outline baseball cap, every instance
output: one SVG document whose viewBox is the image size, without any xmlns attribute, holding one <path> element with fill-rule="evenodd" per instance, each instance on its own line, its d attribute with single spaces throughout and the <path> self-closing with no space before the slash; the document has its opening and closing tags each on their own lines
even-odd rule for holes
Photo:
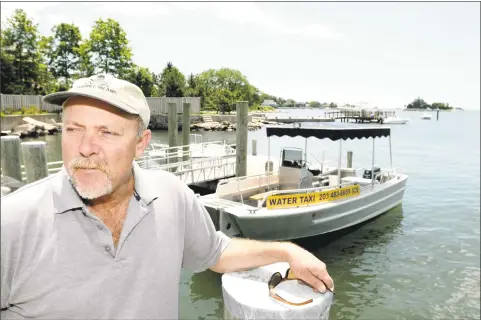
<svg viewBox="0 0 481 320">
<path fill-rule="evenodd" d="M 73 82 L 72 88 L 67 91 L 54 93 L 47 95 L 43 98 L 43 102 L 61 106 L 69 98 L 75 96 L 81 96 L 88 97 L 100 100 L 110 104 L 130 114 L 135 114 L 140 116 L 146 128 L 148 127 L 150 119 L 150 109 L 146 99 L 141 89 L 137 86 L 127 81 L 117 78 L 110 74 L 99 74 L 86 78 L 81 78 Z"/>
</svg>

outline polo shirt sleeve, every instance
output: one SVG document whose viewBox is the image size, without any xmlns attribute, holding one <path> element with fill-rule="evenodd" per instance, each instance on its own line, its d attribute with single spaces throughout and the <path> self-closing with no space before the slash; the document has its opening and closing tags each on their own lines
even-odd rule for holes
<svg viewBox="0 0 481 320">
<path fill-rule="evenodd" d="M 185 208 L 185 220 L 184 247 L 182 267 L 197 272 L 201 272 L 215 265 L 223 252 L 231 240 L 228 236 L 221 232 L 216 230 L 212 220 L 208 212 L 200 202 L 192 191 L 189 188 L 187 205 Z"/>
<path fill-rule="evenodd" d="M 10 259 L 8 253 L 9 249 L 6 243 L 7 242 L 5 238 L 4 231 L 2 225 L 1 244 L 1 262 L 0 260 L 1 266 L 1 285 L 0 283 L 1 291 L 0 299 L 1 301 L 1 310 L 8 308 L 8 302 L 9 298 L 12 279 L 10 270 L 9 265 L 9 261 Z"/>
<path fill-rule="evenodd" d="M 7 199 L 2 199 L 1 212 L 2 210 L 1 221 L 1 231 L 0 236 L 1 240 L 0 265 L 1 273 L 0 277 L 1 283 L 0 282 L 1 293 L 0 298 L 1 310 L 8 308 L 10 299 L 11 291 L 15 269 L 15 265 L 14 263 L 17 259 L 18 245 L 20 241 L 18 237 L 20 233 L 19 227 L 22 214 L 18 209 L 14 210 L 12 205 L 12 201 L 7 201 Z M 17 204 L 17 208 L 22 206 Z"/>
</svg>

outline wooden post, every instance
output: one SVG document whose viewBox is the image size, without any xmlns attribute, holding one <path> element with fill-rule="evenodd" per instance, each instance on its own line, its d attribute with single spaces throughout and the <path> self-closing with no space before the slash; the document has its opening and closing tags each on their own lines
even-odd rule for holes
<svg viewBox="0 0 481 320">
<path fill-rule="evenodd" d="M 257 155 L 257 141 L 258 140 L 254 139 L 252 141 L 252 155 L 255 156 Z"/>
<path fill-rule="evenodd" d="M 177 133 L 178 129 L 177 116 L 177 108 L 176 103 L 173 103 L 169 102 L 168 105 L 168 131 L 169 147 L 173 147 L 177 146 Z"/>
<path fill-rule="evenodd" d="M 23 156 L 26 172 L 26 182 L 31 183 L 44 178 L 48 176 L 48 171 L 46 151 L 46 142 L 42 141 L 32 141 L 30 142 L 25 142 L 21 143 Z"/>
<path fill-rule="evenodd" d="M 1 167 L 3 176 L 8 176 L 22 182 L 21 161 L 21 146 L 20 137 L 16 136 L 1 136 Z"/>
<path fill-rule="evenodd" d="M 188 155 L 190 140 L 190 116 L 191 104 L 189 103 L 184 103 L 183 106 L 183 117 L 182 132 L 184 149 L 183 151 L 184 155 L 183 157 L 183 161 L 188 161 L 189 159 L 189 153 Z"/>
<path fill-rule="evenodd" d="M 439 119 L 439 109 L 437 109 L 437 122 Z"/>
<path fill-rule="evenodd" d="M 176 103 L 168 102 L 168 135 L 169 147 L 169 151 L 166 156 L 167 156 L 167 163 L 173 163 L 177 162 L 177 157 L 175 156 L 177 153 L 175 148 L 172 148 L 177 146 L 177 133 L 178 129 L 177 116 L 177 107 Z M 174 171 L 173 167 L 170 171 L 173 172 Z"/>
<path fill-rule="evenodd" d="M 352 168 L 352 167 L 353 152 L 352 151 L 348 151 L 347 154 L 347 168 Z"/>
<path fill-rule="evenodd" d="M 241 101 L 236 104 L 236 115 L 237 119 L 236 126 L 236 176 L 239 177 L 247 175 L 247 154 L 248 120 L 248 101 Z"/>
</svg>

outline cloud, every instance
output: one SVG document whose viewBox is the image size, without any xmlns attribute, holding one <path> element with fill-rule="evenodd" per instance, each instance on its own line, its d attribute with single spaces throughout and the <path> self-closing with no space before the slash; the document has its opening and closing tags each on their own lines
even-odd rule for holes
<svg viewBox="0 0 481 320">
<path fill-rule="evenodd" d="M 288 19 L 281 19 L 266 11 L 262 10 L 259 6 L 254 3 L 210 3 L 205 5 L 215 13 L 218 18 L 240 24 L 244 24 L 257 26 L 271 32 L 286 35 L 299 36 L 308 38 L 323 39 L 337 39 L 342 38 L 342 35 L 329 27 L 314 23 L 307 24 L 301 23 L 294 24 Z"/>
<path fill-rule="evenodd" d="M 116 13 L 131 17 L 139 17 L 154 16 L 171 14 L 172 12 L 171 6 L 165 3 L 155 2 L 144 2 L 140 3 L 132 2 L 92 2 L 87 4 L 92 8 L 96 7 L 100 9 L 106 13 L 112 14 Z"/>
<path fill-rule="evenodd" d="M 1 2 L 1 17 L 2 23 L 6 22 L 7 18 L 11 17 L 16 9 L 23 9 L 34 22 L 38 23 L 41 17 L 40 12 L 51 7 L 60 5 L 60 3 L 46 2 Z"/>
<path fill-rule="evenodd" d="M 183 12 L 196 12 L 206 17 L 210 15 L 218 19 L 238 24 L 255 26 L 276 34 L 309 38 L 314 39 L 336 39 L 343 38 L 341 34 L 330 27 L 315 23 L 294 22 L 288 17 L 281 18 L 267 10 L 263 10 L 258 4 L 250 2 L 246 3 L 230 2 L 204 3 L 179 1 L 174 3 L 144 2 L 140 3 L 128 2 L 95 2 L 71 3 L 72 6 L 82 5 L 86 7 L 86 11 L 95 12 L 102 15 L 108 14 L 115 19 L 117 15 L 138 19 L 148 17 L 177 14 Z M 93 22 L 85 23 L 73 17 L 74 13 L 66 8 L 64 14 L 60 15 L 50 13 L 51 8 L 64 5 L 70 1 L 60 2 L 36 2 L 27 2 L 1 3 L 2 21 L 6 21 L 6 17 L 11 16 L 16 8 L 24 9 L 35 22 L 42 21 L 56 22 L 70 21 L 82 25 L 82 33 L 86 32 Z M 49 18 L 45 19 L 47 14 Z"/>
</svg>

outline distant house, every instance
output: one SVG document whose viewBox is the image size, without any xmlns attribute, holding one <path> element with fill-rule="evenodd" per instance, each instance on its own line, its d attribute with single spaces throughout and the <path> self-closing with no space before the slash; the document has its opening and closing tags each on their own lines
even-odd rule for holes
<svg viewBox="0 0 481 320">
<path fill-rule="evenodd" d="M 260 105 L 265 106 L 277 107 L 277 105 L 275 101 L 274 100 L 266 99 L 262 102 L 262 104 Z"/>
</svg>

